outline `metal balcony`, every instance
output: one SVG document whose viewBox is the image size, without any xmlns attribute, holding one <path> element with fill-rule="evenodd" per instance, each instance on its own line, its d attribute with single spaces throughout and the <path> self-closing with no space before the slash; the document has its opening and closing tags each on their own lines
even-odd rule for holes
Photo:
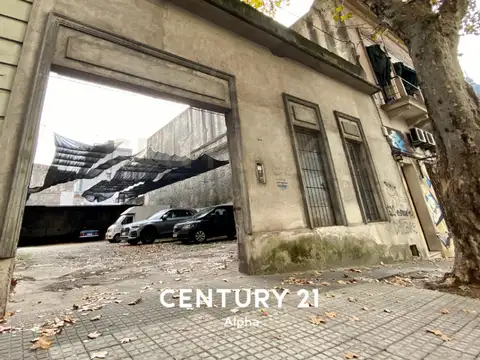
<svg viewBox="0 0 480 360">
<path fill-rule="evenodd" d="M 429 120 L 427 111 L 423 96 L 420 89 L 412 84 L 409 83 L 400 77 L 396 75 L 392 80 L 392 84 L 384 88 L 385 103 L 382 108 L 392 120 L 402 120 L 406 122 L 409 127 L 422 127 L 429 123 Z M 405 84 L 408 88 L 408 92 L 407 90 Z"/>
</svg>

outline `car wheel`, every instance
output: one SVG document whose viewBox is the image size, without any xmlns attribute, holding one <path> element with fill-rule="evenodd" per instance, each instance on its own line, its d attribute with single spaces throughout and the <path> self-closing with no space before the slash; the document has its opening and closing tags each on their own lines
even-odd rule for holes
<svg viewBox="0 0 480 360">
<path fill-rule="evenodd" d="M 153 244 L 156 239 L 156 234 L 152 231 L 147 230 L 144 234 L 142 232 L 141 237 L 141 239 L 143 244 Z"/>
<path fill-rule="evenodd" d="M 206 242 L 207 238 L 206 233 L 202 230 L 197 230 L 194 234 L 194 241 L 197 243 L 202 243 Z"/>
<path fill-rule="evenodd" d="M 128 242 L 130 245 L 135 245 L 139 243 L 140 241 L 140 239 L 129 239 Z"/>
<path fill-rule="evenodd" d="M 107 240 L 111 243 L 119 243 L 120 241 L 120 234 L 116 234 L 113 238 L 114 239 L 112 239 Z"/>
</svg>

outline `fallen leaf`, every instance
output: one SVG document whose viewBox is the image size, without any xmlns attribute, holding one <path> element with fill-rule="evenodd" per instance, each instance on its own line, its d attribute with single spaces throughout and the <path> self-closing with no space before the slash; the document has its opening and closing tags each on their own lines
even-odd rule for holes
<svg viewBox="0 0 480 360">
<path fill-rule="evenodd" d="M 118 304 L 123 302 L 121 301 L 123 300 L 120 300 L 116 299 L 118 300 L 113 301 Z"/>
<path fill-rule="evenodd" d="M 451 338 L 444 334 L 443 333 L 440 337 L 440 339 L 444 341 L 448 341 L 452 340 Z"/>
<path fill-rule="evenodd" d="M 388 309 L 384 309 L 384 312 L 389 313 L 393 312 L 392 311 Z"/>
<path fill-rule="evenodd" d="M 46 328 L 44 329 L 42 329 L 42 336 L 48 336 L 46 337 L 52 336 L 58 333 L 58 329 Z"/>
<path fill-rule="evenodd" d="M 380 263 L 380 265 L 382 265 L 383 267 L 384 264 L 382 260 Z"/>
<path fill-rule="evenodd" d="M 261 309 L 260 310 L 261 316 L 268 316 L 268 312 L 263 308 Z"/>
<path fill-rule="evenodd" d="M 224 282 L 228 282 L 228 279 L 223 279 Z"/>
<path fill-rule="evenodd" d="M 440 312 L 443 314 L 449 314 L 450 313 L 449 310 L 444 308 L 445 309 L 441 309 Z"/>
<path fill-rule="evenodd" d="M 309 301 L 307 301 L 307 303 L 309 306 L 310 307 L 314 307 L 314 305 Z"/>
<path fill-rule="evenodd" d="M 7 311 L 6 313 L 5 311 L 5 317 L 9 317 L 13 316 L 16 312 L 11 312 Z"/>
<path fill-rule="evenodd" d="M 358 300 L 352 297 L 349 297 L 348 300 L 350 302 L 355 302 Z"/>
<path fill-rule="evenodd" d="M 128 338 L 123 338 L 125 339 L 121 339 L 121 344 L 123 344 L 128 343 L 132 341 L 132 339 Z"/>
<path fill-rule="evenodd" d="M 340 284 L 347 284 L 347 282 L 343 280 L 337 280 L 337 283 Z"/>
<path fill-rule="evenodd" d="M 92 321 L 100 320 L 102 316 L 103 315 L 98 315 L 89 319 Z"/>
<path fill-rule="evenodd" d="M 180 278 L 176 278 L 175 281 L 180 281 L 182 279 Z"/>
<path fill-rule="evenodd" d="M 237 313 L 241 311 L 237 308 L 234 308 L 230 310 L 232 313 Z"/>
<path fill-rule="evenodd" d="M 348 271 L 353 272 L 362 273 L 362 270 L 353 268 Z"/>
<path fill-rule="evenodd" d="M 33 343 L 33 344 L 30 349 L 32 350 L 41 349 L 45 350 L 50 348 L 53 342 L 53 341 L 44 336 L 43 336 L 39 338 Z"/>
<path fill-rule="evenodd" d="M 173 299 L 177 299 L 181 297 L 180 296 L 179 294 L 173 294 L 172 297 Z"/>
<path fill-rule="evenodd" d="M 100 333 L 97 331 L 90 333 L 87 335 L 89 339 L 95 339 L 99 337 L 100 335 L 101 337 L 101 333 Z"/>
<path fill-rule="evenodd" d="M 328 282 L 325 281 L 320 284 L 320 285 L 324 286 L 328 286 L 332 285 Z"/>
<path fill-rule="evenodd" d="M 138 299 L 132 301 L 127 304 L 129 305 L 135 305 L 141 302 L 142 300 L 142 298 L 138 298 Z"/>
<path fill-rule="evenodd" d="M 365 305 L 363 308 L 362 306 L 362 310 L 367 311 L 368 311 L 368 309 Z"/>
<path fill-rule="evenodd" d="M 344 358 L 347 359 L 357 359 L 361 357 L 358 354 L 352 353 L 349 352 L 349 353 L 344 354 Z"/>
<path fill-rule="evenodd" d="M 466 313 L 473 314 L 477 313 L 476 312 L 475 310 L 467 309 L 463 309 L 462 311 Z"/>
<path fill-rule="evenodd" d="M 333 298 L 337 296 L 336 295 L 332 293 L 325 293 L 325 296 L 329 298 Z"/>
<path fill-rule="evenodd" d="M 74 319 L 70 316 L 65 316 L 63 321 L 70 324 L 73 324 L 77 321 Z"/>
<path fill-rule="evenodd" d="M 438 336 L 443 335 L 443 333 L 439 330 L 432 330 L 428 329 L 427 332 L 432 333 Z"/>
<path fill-rule="evenodd" d="M 351 320 L 356 321 L 360 321 L 360 319 L 358 317 L 354 316 L 352 316 Z"/>
<path fill-rule="evenodd" d="M 97 359 L 95 358 L 103 359 L 108 355 L 108 351 L 99 351 L 101 352 L 92 353 L 92 355 L 91 359 Z"/>
<path fill-rule="evenodd" d="M 314 316 L 310 316 L 310 322 L 315 325 L 320 325 L 318 324 L 326 323 L 326 321 L 323 317 L 316 315 L 317 316 L 313 315 Z"/>
<path fill-rule="evenodd" d="M 331 319 L 336 318 L 337 314 L 334 312 L 327 312 L 323 313 L 326 314 L 324 315 Z"/>
</svg>

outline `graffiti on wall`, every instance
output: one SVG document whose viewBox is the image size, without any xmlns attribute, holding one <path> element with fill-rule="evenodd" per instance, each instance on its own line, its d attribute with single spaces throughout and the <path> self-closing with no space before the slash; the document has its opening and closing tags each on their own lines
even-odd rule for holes
<svg viewBox="0 0 480 360">
<path fill-rule="evenodd" d="M 431 217 L 435 225 L 437 230 L 437 234 L 443 245 L 448 249 L 451 245 L 451 240 L 448 231 L 447 225 L 445 220 L 439 203 L 434 192 L 431 181 L 428 177 L 421 178 L 421 185 L 424 196 L 425 201 Z"/>
<path fill-rule="evenodd" d="M 389 127 L 385 127 L 387 134 L 386 138 L 389 144 L 392 149 L 403 154 L 414 154 L 415 150 L 412 147 L 406 135 L 398 130 Z"/>
<path fill-rule="evenodd" d="M 389 216 L 393 217 L 397 216 L 398 217 L 412 217 L 413 213 L 410 207 L 406 198 L 399 196 L 399 192 L 394 184 L 384 180 L 384 187 L 385 185 L 386 192 L 389 198 L 386 206 Z"/>
<path fill-rule="evenodd" d="M 393 225 L 397 234 L 400 235 L 418 234 L 418 230 L 416 225 L 414 221 L 410 220 L 398 220 L 400 221 L 396 221 L 392 222 Z"/>
</svg>

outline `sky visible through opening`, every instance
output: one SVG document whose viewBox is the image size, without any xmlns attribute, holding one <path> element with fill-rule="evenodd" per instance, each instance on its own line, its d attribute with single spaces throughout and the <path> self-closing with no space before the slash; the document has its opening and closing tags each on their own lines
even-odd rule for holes
<svg viewBox="0 0 480 360">
<path fill-rule="evenodd" d="M 132 149 L 134 153 L 143 149 L 147 138 L 151 136 L 176 116 L 188 108 L 187 105 L 162 100 L 100 85 L 64 77 L 52 72 L 48 84 L 42 115 L 35 159 L 35 163 L 50 165 L 53 159 L 55 150 L 54 143 L 54 133 L 89 144 L 105 142 L 109 140 L 125 140 L 121 146 Z M 460 61 L 466 74 L 476 82 L 480 84 L 480 66 L 478 66 L 478 52 L 480 48 L 480 37 L 470 36 L 462 37 L 459 50 L 462 55 Z M 290 26 L 310 9 L 314 0 L 291 0 L 291 4 L 288 8 L 279 10 L 275 19 L 286 26 Z"/>
</svg>

